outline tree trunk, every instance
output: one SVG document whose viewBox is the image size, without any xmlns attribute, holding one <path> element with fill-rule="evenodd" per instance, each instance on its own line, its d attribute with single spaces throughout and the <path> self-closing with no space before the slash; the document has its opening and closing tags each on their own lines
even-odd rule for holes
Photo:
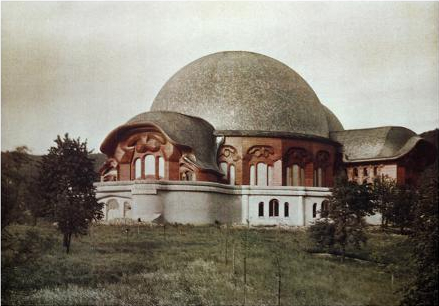
<svg viewBox="0 0 439 306">
<path fill-rule="evenodd" d="M 63 239 L 63 246 L 66 248 L 66 252 L 68 255 L 70 250 L 71 236 L 73 234 L 69 233 L 65 233 Z"/>
</svg>

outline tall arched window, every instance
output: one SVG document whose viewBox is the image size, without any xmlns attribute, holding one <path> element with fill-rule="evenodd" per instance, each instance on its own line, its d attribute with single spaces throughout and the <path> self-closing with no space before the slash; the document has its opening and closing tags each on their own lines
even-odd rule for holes
<svg viewBox="0 0 439 306">
<path fill-rule="evenodd" d="M 284 204 L 284 217 L 289 217 L 289 204 L 290 203 L 286 202 Z"/>
<path fill-rule="evenodd" d="M 273 166 L 268 166 L 268 172 L 267 185 L 269 186 L 273 185 Z"/>
<path fill-rule="evenodd" d="M 250 185 L 256 185 L 256 174 L 255 167 L 256 166 L 252 165 L 250 167 Z"/>
<path fill-rule="evenodd" d="M 322 168 L 319 167 L 317 170 L 317 185 L 318 187 L 322 187 L 323 185 L 323 172 Z"/>
<path fill-rule="evenodd" d="M 159 173 L 158 175 L 159 179 L 161 179 L 165 177 L 165 165 L 164 158 L 160 156 L 158 158 L 159 169 Z"/>
<path fill-rule="evenodd" d="M 363 176 L 368 176 L 368 170 L 365 166 L 365 168 L 363 168 Z"/>
<path fill-rule="evenodd" d="M 230 165 L 229 174 L 230 175 L 229 180 L 229 184 L 231 185 L 235 185 L 235 167 L 234 165 Z"/>
<path fill-rule="evenodd" d="M 378 174 L 378 167 L 375 166 L 373 169 L 373 175 L 376 177 Z"/>
<path fill-rule="evenodd" d="M 271 217 L 275 217 L 279 216 L 279 203 L 277 199 L 271 199 L 269 203 L 269 216 Z"/>
<path fill-rule="evenodd" d="M 295 186 L 299 186 L 300 178 L 300 167 L 296 164 L 295 163 L 292 167 L 292 185 Z"/>
<path fill-rule="evenodd" d="M 224 174 L 223 178 L 224 177 L 226 179 L 228 179 L 228 171 L 227 167 L 228 169 L 227 165 L 228 166 L 226 162 L 222 162 L 218 164 L 220 165 L 219 166 L 221 170 Z"/>
<path fill-rule="evenodd" d="M 317 217 L 317 203 L 314 203 L 312 209 L 312 217 L 315 218 Z"/>
<path fill-rule="evenodd" d="M 287 170 L 287 178 L 286 176 L 287 181 L 287 183 L 286 181 L 287 186 L 304 186 L 305 184 L 305 174 L 304 169 L 297 164 L 293 164 L 291 167 L 287 167 L 286 172 Z"/>
<path fill-rule="evenodd" d="M 264 202 L 259 202 L 258 209 L 258 215 L 259 217 L 263 217 L 264 215 Z"/>
<path fill-rule="evenodd" d="M 141 170 L 142 172 L 141 165 L 141 159 L 139 158 L 138 157 L 135 161 L 134 165 L 135 171 L 135 179 L 140 179 L 141 177 Z"/>
<path fill-rule="evenodd" d="M 267 170 L 267 165 L 264 163 L 258 163 L 257 166 L 257 185 L 260 186 L 267 186 L 267 174 L 268 174 Z"/>
<path fill-rule="evenodd" d="M 155 178 L 155 157 L 152 155 L 146 155 L 144 160 L 145 164 L 145 177 L 150 176 L 154 176 Z"/>
</svg>

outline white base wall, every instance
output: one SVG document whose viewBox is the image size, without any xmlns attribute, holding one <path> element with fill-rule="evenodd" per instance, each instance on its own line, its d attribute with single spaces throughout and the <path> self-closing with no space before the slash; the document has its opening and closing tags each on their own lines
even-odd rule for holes
<svg viewBox="0 0 439 306">
<path fill-rule="evenodd" d="M 309 225 L 318 218 L 322 202 L 330 195 L 329 188 L 317 187 L 271 186 L 266 187 L 256 186 L 233 186 L 216 183 L 204 182 L 160 181 L 139 181 L 96 182 L 98 201 L 106 204 L 103 211 L 105 215 L 104 220 L 109 221 L 125 218 L 150 222 L 158 218 L 167 222 L 198 225 L 214 223 L 216 220 L 222 223 L 237 224 L 246 224 L 247 219 L 251 225 L 272 225 L 305 226 Z M 271 200 L 277 200 L 279 204 L 278 216 L 269 216 L 269 204 Z M 116 200 L 119 204 L 117 209 L 108 209 L 107 204 Z M 259 205 L 262 201 L 264 207 L 263 216 L 259 216 Z M 128 204 L 131 208 L 127 212 L 120 208 Z M 285 203 L 288 203 L 288 216 L 285 216 Z M 312 213 L 314 204 L 316 208 L 317 214 Z"/>
</svg>

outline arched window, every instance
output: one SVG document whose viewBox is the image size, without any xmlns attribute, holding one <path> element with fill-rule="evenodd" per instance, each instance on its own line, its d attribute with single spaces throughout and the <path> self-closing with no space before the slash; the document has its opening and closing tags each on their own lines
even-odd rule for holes
<svg viewBox="0 0 439 306">
<path fill-rule="evenodd" d="M 315 218 L 317 217 L 317 203 L 314 203 L 312 209 L 312 217 Z"/>
<path fill-rule="evenodd" d="M 268 171 L 267 166 L 265 163 L 258 163 L 257 166 L 257 185 L 260 186 L 267 186 L 267 169 Z"/>
<path fill-rule="evenodd" d="M 289 217 L 289 204 L 290 203 L 286 202 L 284 204 L 284 217 Z"/>
<path fill-rule="evenodd" d="M 365 166 L 365 168 L 363 168 L 363 176 L 368 176 L 368 170 Z"/>
<path fill-rule="evenodd" d="M 138 157 L 135 161 L 134 165 L 135 171 L 135 179 L 140 179 L 141 177 L 141 159 L 139 158 Z"/>
<path fill-rule="evenodd" d="M 145 177 L 150 176 L 156 177 L 155 176 L 155 157 L 152 155 L 146 155 L 144 161 L 145 159 Z"/>
<path fill-rule="evenodd" d="M 255 167 L 256 166 L 252 165 L 250 167 L 250 185 L 256 185 L 256 174 Z"/>
<path fill-rule="evenodd" d="M 271 217 L 275 217 L 279 216 L 279 203 L 277 199 L 271 199 L 269 203 L 269 216 Z"/>
<path fill-rule="evenodd" d="M 373 169 L 373 175 L 376 177 L 378 174 L 378 167 L 375 166 Z"/>
<path fill-rule="evenodd" d="M 165 165 L 164 158 L 160 156 L 161 157 L 158 157 L 159 170 L 159 174 L 158 175 L 159 179 L 161 179 L 165 177 Z"/>
<path fill-rule="evenodd" d="M 230 171 L 229 175 L 230 173 L 229 181 L 230 185 L 235 185 L 235 167 L 234 165 L 230 165 Z"/>
<path fill-rule="evenodd" d="M 258 215 L 259 217 L 263 217 L 264 215 L 264 202 L 259 202 L 258 209 Z"/>
<path fill-rule="evenodd" d="M 321 205 L 321 217 L 324 218 L 328 217 L 329 211 L 329 202 L 326 200 L 324 200 Z"/>
</svg>

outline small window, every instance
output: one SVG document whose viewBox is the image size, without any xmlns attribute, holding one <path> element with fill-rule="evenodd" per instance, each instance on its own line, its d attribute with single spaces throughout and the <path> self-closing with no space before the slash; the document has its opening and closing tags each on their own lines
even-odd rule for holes
<svg viewBox="0 0 439 306">
<path fill-rule="evenodd" d="M 368 176 L 368 170 L 365 166 L 365 168 L 363 168 L 363 176 Z"/>
<path fill-rule="evenodd" d="M 258 208 L 258 215 L 259 217 L 263 217 L 264 215 L 264 202 L 260 202 Z"/>
<path fill-rule="evenodd" d="M 284 217 L 289 217 L 289 204 L 290 203 L 286 202 L 284 204 Z"/>
<path fill-rule="evenodd" d="M 373 173 L 375 177 L 376 176 L 378 175 L 378 167 L 375 166 L 373 169 Z"/>
<path fill-rule="evenodd" d="M 317 217 L 317 203 L 314 203 L 312 209 L 312 217 L 315 218 Z"/>
<path fill-rule="evenodd" d="M 353 168 L 353 173 L 354 177 L 358 177 L 358 169 L 357 168 Z"/>
<path fill-rule="evenodd" d="M 274 199 L 271 199 L 269 203 L 269 216 L 272 217 L 278 217 L 279 215 L 279 204 L 278 200 Z"/>
</svg>

